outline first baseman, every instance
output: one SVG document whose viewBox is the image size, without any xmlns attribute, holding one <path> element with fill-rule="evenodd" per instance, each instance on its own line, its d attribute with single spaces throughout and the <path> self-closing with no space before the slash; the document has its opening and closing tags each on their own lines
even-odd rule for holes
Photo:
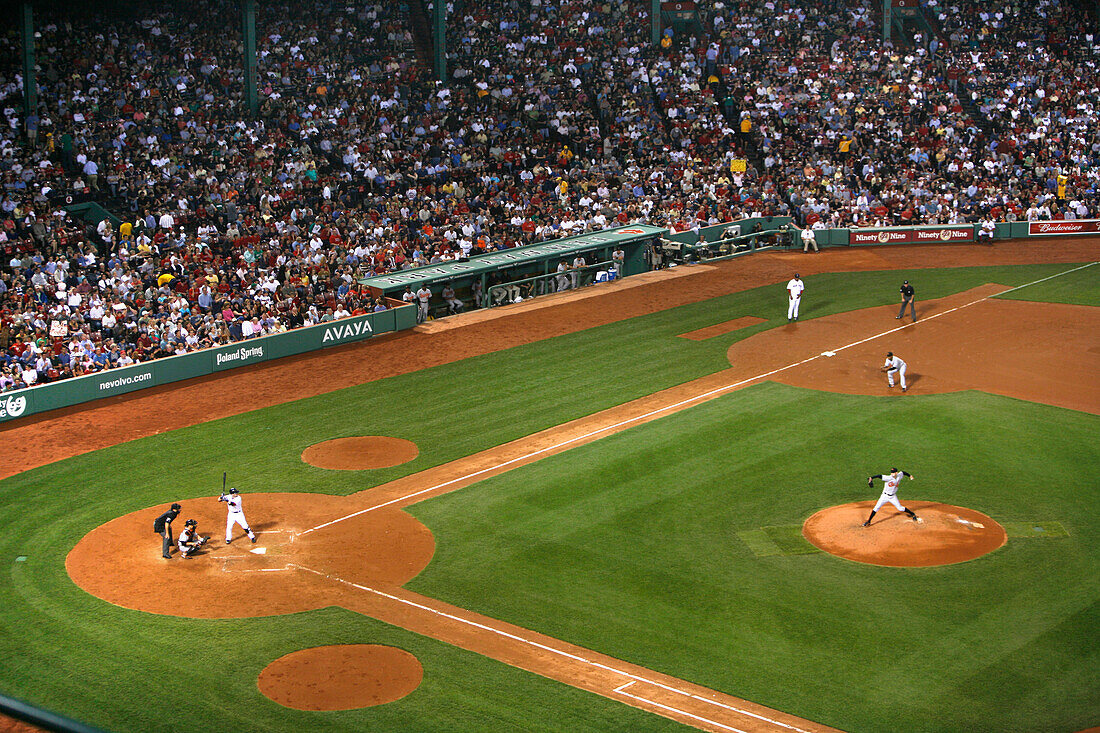
<svg viewBox="0 0 1100 733">
<path fill-rule="evenodd" d="M 886 356 L 886 360 L 882 369 L 887 373 L 889 387 L 895 387 L 894 378 L 895 372 L 899 376 L 902 392 L 907 391 L 906 376 L 907 364 L 892 352 L 888 352 Z"/>
<path fill-rule="evenodd" d="M 236 488 L 230 488 L 228 495 L 222 494 L 218 500 L 227 503 L 227 516 L 225 540 L 226 544 L 230 544 L 232 539 L 232 529 L 234 524 L 240 525 L 246 532 L 252 543 L 257 541 L 256 537 L 250 528 L 243 512 L 243 504 L 239 492 Z"/>
<path fill-rule="evenodd" d="M 874 479 L 880 479 L 884 481 L 884 486 L 880 496 L 869 516 L 862 526 L 867 527 L 879 509 L 886 503 L 892 504 L 897 510 L 905 513 L 914 520 L 920 521 L 915 513 L 900 504 L 896 496 L 898 484 L 903 476 L 913 480 L 914 476 L 905 471 L 900 471 L 896 468 L 891 468 L 891 473 L 885 474 L 868 476 L 868 486 L 873 487 Z"/>
<path fill-rule="evenodd" d="M 799 316 L 799 309 L 801 297 L 805 287 L 797 272 L 792 279 L 788 282 L 787 287 L 789 295 L 788 317 L 788 322 L 797 321 Z"/>
</svg>

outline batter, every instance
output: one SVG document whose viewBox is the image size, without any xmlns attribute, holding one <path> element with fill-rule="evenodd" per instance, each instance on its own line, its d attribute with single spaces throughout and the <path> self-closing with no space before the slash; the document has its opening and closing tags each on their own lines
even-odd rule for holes
<svg viewBox="0 0 1100 733">
<path fill-rule="evenodd" d="M 246 532 L 252 543 L 257 541 L 256 537 L 250 528 L 243 512 L 243 504 L 239 492 L 236 488 L 230 488 L 228 496 L 224 494 L 220 496 L 219 501 L 227 503 L 227 518 L 225 540 L 226 544 L 230 544 L 232 539 L 232 531 L 234 524 L 240 525 Z"/>
<path fill-rule="evenodd" d="M 900 504 L 896 496 L 898 484 L 903 476 L 913 480 L 914 476 L 905 471 L 900 471 L 896 468 L 892 468 L 890 474 L 873 475 L 868 478 L 868 486 L 872 488 L 875 479 L 884 480 L 884 488 L 869 517 L 861 526 L 867 527 L 879 509 L 886 503 L 892 504 L 898 511 L 906 513 L 909 517 L 917 521 L 921 521 L 914 512 Z"/>
</svg>

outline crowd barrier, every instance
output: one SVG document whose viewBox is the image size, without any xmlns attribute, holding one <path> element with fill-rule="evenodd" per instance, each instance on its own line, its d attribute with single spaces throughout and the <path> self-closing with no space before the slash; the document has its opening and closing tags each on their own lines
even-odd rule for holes
<svg viewBox="0 0 1100 733">
<path fill-rule="evenodd" d="M 146 388 L 170 383 L 329 347 L 363 340 L 379 334 L 412 328 L 415 324 L 415 307 L 393 300 L 394 307 L 386 311 L 351 317 L 273 335 L 245 340 L 228 345 L 155 360 L 0 394 L 0 422 Z"/>
</svg>

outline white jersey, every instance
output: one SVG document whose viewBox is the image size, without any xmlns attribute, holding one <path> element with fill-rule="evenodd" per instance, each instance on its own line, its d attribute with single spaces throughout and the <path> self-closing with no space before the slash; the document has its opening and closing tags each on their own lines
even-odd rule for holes
<svg viewBox="0 0 1100 733">
<path fill-rule="evenodd" d="M 896 474 L 884 474 L 873 477 L 884 481 L 883 494 L 887 496 L 892 496 L 896 495 L 899 483 L 904 476 L 908 475 L 905 471 L 901 471 Z"/>
<path fill-rule="evenodd" d="M 243 513 L 243 503 L 239 494 L 229 494 L 223 497 L 222 501 L 226 501 L 229 513 Z"/>
<path fill-rule="evenodd" d="M 803 282 L 797 278 L 792 278 L 786 286 L 791 298 L 799 298 L 805 287 Z"/>
<path fill-rule="evenodd" d="M 903 369 L 907 366 L 905 362 L 896 356 L 886 359 L 884 367 L 889 370 L 899 370 Z"/>
<path fill-rule="evenodd" d="M 188 545 L 196 539 L 194 530 L 190 527 L 185 527 L 185 528 L 178 538 L 177 543 L 178 549 L 182 552 L 186 552 L 190 549 Z"/>
</svg>

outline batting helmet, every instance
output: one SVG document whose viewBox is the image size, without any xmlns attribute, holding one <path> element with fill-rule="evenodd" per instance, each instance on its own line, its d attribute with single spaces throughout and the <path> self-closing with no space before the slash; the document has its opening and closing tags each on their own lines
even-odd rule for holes
<svg viewBox="0 0 1100 733">
<path fill-rule="evenodd" d="M 237 494 L 239 493 L 238 489 L 234 488 L 230 488 L 229 491 L 230 494 Z"/>
</svg>

